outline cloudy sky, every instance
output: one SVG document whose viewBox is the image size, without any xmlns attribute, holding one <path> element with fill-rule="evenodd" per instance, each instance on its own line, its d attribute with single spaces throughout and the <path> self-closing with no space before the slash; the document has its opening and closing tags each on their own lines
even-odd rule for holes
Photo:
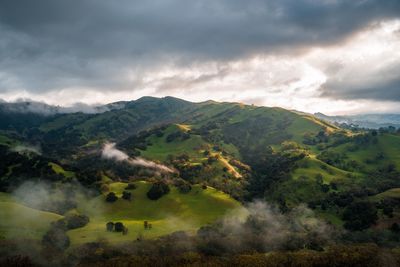
<svg viewBox="0 0 400 267">
<path fill-rule="evenodd" d="M 67 106 L 77 102 L 93 104 L 136 99 L 144 95 L 161 96 L 170 95 L 193 101 L 215 100 L 224 101 L 237 101 L 255 105 L 278 106 L 310 112 L 320 111 L 329 114 L 388 112 L 400 113 L 400 0 L 154 0 L 150 1 L 124 0 L 0 0 L 0 98 L 7 101 L 29 99 Z"/>
</svg>

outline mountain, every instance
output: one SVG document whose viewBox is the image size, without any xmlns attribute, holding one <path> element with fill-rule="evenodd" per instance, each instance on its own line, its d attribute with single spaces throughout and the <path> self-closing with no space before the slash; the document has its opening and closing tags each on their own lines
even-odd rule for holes
<svg viewBox="0 0 400 267">
<path fill-rule="evenodd" d="M 49 183 L 52 190 L 60 190 L 52 205 L 30 206 L 25 202 L 15 200 L 16 204 L 2 204 L 6 207 L 22 205 L 21 210 L 35 209 L 46 218 L 46 222 L 52 218 L 69 218 L 71 213 L 86 214 L 90 220 L 87 226 L 74 230 L 68 230 L 67 234 L 74 244 L 94 241 L 97 237 L 108 238 L 113 242 L 133 237 L 131 233 L 124 239 L 104 231 L 105 220 L 115 221 L 120 220 L 132 230 L 139 231 L 141 221 L 153 221 L 157 230 L 145 235 L 152 238 L 180 230 L 194 231 L 205 224 L 212 224 L 233 209 L 253 203 L 260 199 L 267 201 L 283 214 L 289 213 L 300 205 L 307 205 L 318 218 L 339 229 L 354 231 L 369 229 L 386 230 L 400 219 L 399 191 L 400 163 L 400 134 L 392 129 L 371 130 L 345 128 L 330 122 L 321 114 L 314 115 L 278 108 L 260 107 L 238 103 L 222 103 L 211 101 L 195 103 L 171 97 L 160 98 L 144 97 L 137 100 L 121 102 L 98 108 L 96 113 L 66 112 L 51 106 L 45 106 L 50 112 L 44 113 L 34 109 L 0 108 L 0 190 L 4 192 L 3 202 L 11 203 L 9 192 L 18 192 L 26 182 Z M 191 226 L 178 223 L 169 217 L 168 213 L 179 221 L 193 219 Z M 85 192 L 83 197 L 65 192 L 81 192 L 83 186 Z M 7 224 L 0 227 L 0 235 L 9 229 Z M 90 210 L 101 210 L 107 214 L 92 214 Z M 139 190 L 129 191 L 130 184 Z M 38 232 L 51 230 L 41 227 Z M 160 200 L 152 200 L 154 193 Z"/>
<path fill-rule="evenodd" d="M 345 124 L 351 127 L 367 128 L 371 129 L 375 129 L 391 127 L 400 128 L 400 114 L 362 114 L 358 115 L 338 116 L 328 116 L 324 114 L 320 113 L 313 114 L 318 118 L 332 123 L 341 124 Z"/>
</svg>

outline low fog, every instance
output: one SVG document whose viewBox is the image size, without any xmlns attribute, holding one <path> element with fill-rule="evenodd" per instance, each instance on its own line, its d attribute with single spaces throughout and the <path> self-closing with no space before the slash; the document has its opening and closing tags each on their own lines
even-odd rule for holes
<svg viewBox="0 0 400 267">
<path fill-rule="evenodd" d="M 187 251 L 195 251 L 199 253 L 219 253 L 224 254 L 260 251 L 265 252 L 282 249 L 299 249 L 304 248 L 321 249 L 325 246 L 333 243 L 335 239 L 335 232 L 330 226 L 315 217 L 314 213 L 303 205 L 298 206 L 287 213 L 282 213 L 275 207 L 264 201 L 254 201 L 230 212 L 217 222 L 204 226 L 197 231 L 184 233 L 180 231 L 169 236 L 156 239 L 138 240 L 134 239 L 127 243 L 110 243 L 105 240 L 98 240 L 98 246 L 107 249 L 116 250 L 127 255 L 139 255 L 143 253 L 150 255 L 157 255 L 158 242 L 166 242 L 167 249 L 164 253 L 181 253 Z M 14 191 L 14 195 L 21 203 L 36 209 L 56 212 L 61 215 L 74 207 L 73 203 L 88 203 L 94 199 L 88 190 L 83 188 L 78 184 L 64 184 L 56 186 L 40 182 L 26 182 Z M 28 255 L 36 262 L 51 266 L 61 258 L 46 259 L 38 251 L 36 246 L 34 251 L 22 241 L 15 241 L 17 254 Z M 165 220 L 176 225 L 180 225 L 182 230 L 196 229 L 199 222 L 184 220 L 179 217 L 166 215 Z M 89 249 L 82 253 L 80 247 L 71 248 L 71 254 L 62 260 L 77 262 L 91 256 Z M 109 158 L 127 160 L 122 152 L 117 153 L 112 149 L 114 145 L 110 144 L 108 148 L 115 153 L 107 154 Z M 93 218 L 95 212 L 99 214 L 102 209 L 96 209 L 86 214 Z M 21 220 L 21 215 L 15 211 L 13 220 Z M 32 217 L 23 219 L 32 222 L 38 218 Z M 149 242 L 155 245 L 149 247 Z"/>
<path fill-rule="evenodd" d="M 40 146 L 35 146 L 27 144 L 20 144 L 18 145 L 17 145 L 12 148 L 11 147 L 11 151 L 16 152 L 22 154 L 29 153 L 33 153 L 39 155 L 41 155 L 41 150 Z"/>
<path fill-rule="evenodd" d="M 172 169 L 164 165 L 156 163 L 152 161 L 146 160 L 140 157 L 130 158 L 127 154 L 122 151 L 115 148 L 115 143 L 106 143 L 103 148 L 102 151 L 102 156 L 103 158 L 117 161 L 125 161 L 132 165 L 137 166 L 142 166 L 142 167 L 151 169 L 164 173 L 173 173 L 176 172 Z"/>
<path fill-rule="evenodd" d="M 304 205 L 300 205 L 294 208 L 290 212 L 283 214 L 277 208 L 264 201 L 259 200 L 247 204 L 246 206 L 233 211 L 224 218 L 220 223 L 220 228 L 215 232 L 211 231 L 210 240 L 214 239 L 222 244 L 225 250 L 233 253 L 237 253 L 241 251 L 270 251 L 278 249 L 287 249 L 313 247 L 320 247 L 327 244 L 333 240 L 333 228 L 317 218 L 313 212 Z"/>
</svg>

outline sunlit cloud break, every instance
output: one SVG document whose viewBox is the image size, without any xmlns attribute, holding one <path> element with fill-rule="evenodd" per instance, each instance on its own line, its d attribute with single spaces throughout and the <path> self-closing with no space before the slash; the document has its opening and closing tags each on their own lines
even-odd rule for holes
<svg viewBox="0 0 400 267">
<path fill-rule="evenodd" d="M 19 9 L 18 2 L 0 5 L 0 98 L 9 101 L 26 98 L 55 105 L 68 106 L 73 110 L 76 101 L 91 105 L 108 103 L 123 100 L 133 100 L 147 95 L 159 97 L 173 96 L 196 102 L 208 100 L 234 101 L 265 106 L 277 106 L 309 112 L 322 112 L 333 115 L 373 112 L 400 112 L 400 51 L 400 1 L 310 1 L 306 0 L 292 1 L 255 0 L 250 2 L 220 0 L 207 4 L 176 0 L 158 3 L 162 8 L 155 9 L 153 4 L 142 2 L 100 1 L 94 4 L 90 1 L 82 0 L 66 4 L 46 5 L 49 14 L 38 12 L 42 3 L 35 3 L 39 8 L 34 8 L 28 17 L 14 11 Z M 80 13 L 90 8 L 92 14 Z"/>
</svg>

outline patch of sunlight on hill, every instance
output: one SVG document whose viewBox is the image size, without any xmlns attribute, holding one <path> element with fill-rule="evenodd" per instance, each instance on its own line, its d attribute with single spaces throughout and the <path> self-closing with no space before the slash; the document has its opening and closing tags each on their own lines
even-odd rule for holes
<svg viewBox="0 0 400 267">
<path fill-rule="evenodd" d="M 116 202 L 112 203 L 105 202 L 105 196 L 100 196 L 87 203 L 80 203 L 78 210 L 90 216 L 90 221 L 88 225 L 82 228 L 69 231 L 68 234 L 71 238 L 72 244 L 76 244 L 98 240 L 100 238 L 104 238 L 112 242 L 119 242 L 135 239 L 139 236 L 146 238 L 152 238 L 171 233 L 175 231 L 182 230 L 192 232 L 196 231 L 199 227 L 213 222 L 227 213 L 241 206 L 239 203 L 226 194 L 219 191 L 213 188 L 202 189 L 201 185 L 194 185 L 192 189 L 188 194 L 180 193 L 178 189 L 172 186 L 170 192 L 156 201 L 147 199 L 146 195 L 152 184 L 142 181 L 134 183 L 138 187 L 133 190 L 129 190 L 132 194 L 132 200 L 130 201 L 119 198 Z M 124 223 L 128 227 L 129 231 L 127 235 L 122 235 L 121 233 L 107 232 L 105 227 L 108 221 L 116 222 L 119 221 Z M 114 192 L 120 197 L 128 183 L 111 183 L 110 190 Z M 145 230 L 143 224 L 146 219 L 154 227 L 150 230 Z"/>
<path fill-rule="evenodd" d="M 349 160 L 354 160 L 364 167 L 366 171 L 373 171 L 379 168 L 389 164 L 394 164 L 399 171 L 400 169 L 400 136 L 396 135 L 388 134 L 378 135 L 378 141 L 375 145 L 374 143 L 364 145 L 360 145 L 358 149 L 353 151 L 348 147 L 352 144 L 343 144 L 330 150 L 338 153 L 345 154 Z M 375 160 L 380 153 L 384 157 L 380 160 Z"/>
<path fill-rule="evenodd" d="M 190 135 L 189 139 L 183 140 L 174 140 L 170 142 L 167 142 L 166 139 L 168 135 L 176 131 L 181 131 L 179 127 L 175 125 L 171 125 L 164 131 L 164 135 L 162 137 L 158 137 L 155 135 L 150 136 L 147 140 L 152 144 L 147 146 L 146 150 L 141 150 L 141 155 L 144 157 L 154 160 L 154 159 L 162 161 L 166 159 L 168 155 L 179 155 L 184 153 L 188 154 L 192 158 L 202 158 L 203 156 L 199 151 L 202 146 L 206 144 L 200 136 L 196 135 Z"/>
<path fill-rule="evenodd" d="M 190 125 L 180 124 L 176 124 L 179 129 L 186 132 L 191 130 L 191 126 Z"/>
<path fill-rule="evenodd" d="M 67 171 L 63 169 L 63 167 L 55 163 L 51 162 L 49 164 L 52 168 L 55 173 L 60 174 L 67 178 L 73 178 L 75 177 L 75 173 L 71 171 Z"/>
<path fill-rule="evenodd" d="M 347 180 L 355 174 L 342 170 L 327 164 L 315 158 L 315 156 L 309 156 L 301 160 L 298 164 L 300 166 L 292 172 L 293 179 L 298 179 L 301 177 L 306 177 L 314 181 L 317 175 L 320 174 L 322 175 L 324 183 L 329 183 L 335 181 Z"/>
<path fill-rule="evenodd" d="M 378 194 L 374 196 L 371 196 L 370 198 L 375 201 L 379 201 L 388 198 L 399 199 L 400 201 L 400 188 L 393 188 Z"/>
</svg>

